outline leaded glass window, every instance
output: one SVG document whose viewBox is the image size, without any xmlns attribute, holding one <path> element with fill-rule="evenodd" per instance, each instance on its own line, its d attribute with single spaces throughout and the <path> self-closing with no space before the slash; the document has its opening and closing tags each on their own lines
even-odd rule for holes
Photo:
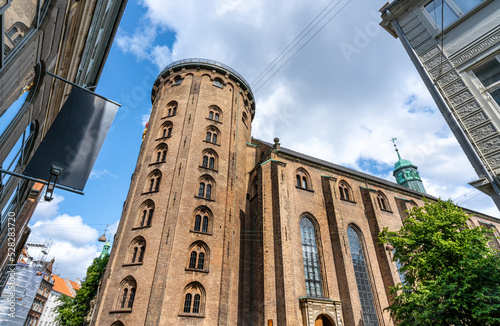
<svg viewBox="0 0 500 326">
<path fill-rule="evenodd" d="M 359 235 L 352 227 L 349 227 L 347 231 L 349 246 L 354 269 L 355 275 L 362 311 L 365 326 L 378 326 L 378 321 L 373 298 L 371 286 L 365 260 L 363 249 Z"/>
<path fill-rule="evenodd" d="M 320 265 L 314 226 L 311 220 L 306 217 L 301 218 L 300 226 L 302 247 L 305 279 L 307 296 L 321 298 L 323 297 Z"/>
<path fill-rule="evenodd" d="M 189 292 L 185 297 L 184 308 L 183 312 L 186 313 L 190 313 L 191 309 L 191 304 L 192 296 Z"/>
</svg>

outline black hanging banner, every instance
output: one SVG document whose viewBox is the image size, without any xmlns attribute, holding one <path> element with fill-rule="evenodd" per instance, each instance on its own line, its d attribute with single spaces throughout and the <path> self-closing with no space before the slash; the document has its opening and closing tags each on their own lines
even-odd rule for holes
<svg viewBox="0 0 500 326">
<path fill-rule="evenodd" d="M 72 91 L 47 133 L 23 172 L 24 175 L 48 181 L 54 174 L 57 170 L 57 184 L 63 185 L 72 188 L 83 190 L 118 108 L 118 105 L 83 89 L 73 87 Z"/>
</svg>

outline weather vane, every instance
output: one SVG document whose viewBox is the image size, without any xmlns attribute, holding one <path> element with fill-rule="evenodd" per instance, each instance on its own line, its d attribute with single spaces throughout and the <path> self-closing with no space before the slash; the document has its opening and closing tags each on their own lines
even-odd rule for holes
<svg viewBox="0 0 500 326">
<path fill-rule="evenodd" d="M 398 139 L 395 137 L 393 137 L 389 140 L 393 142 L 395 148 L 395 152 L 396 151 L 399 158 L 400 159 L 401 159 L 399 153 L 398 149 L 396 145 L 396 142 L 394 142 Z"/>
</svg>

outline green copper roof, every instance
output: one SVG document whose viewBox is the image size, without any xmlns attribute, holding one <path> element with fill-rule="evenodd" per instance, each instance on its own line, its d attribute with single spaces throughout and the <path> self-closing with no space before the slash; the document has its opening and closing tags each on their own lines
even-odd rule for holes
<svg viewBox="0 0 500 326">
<path fill-rule="evenodd" d="M 397 170 L 401 168 L 406 167 L 413 166 L 413 164 L 408 160 L 400 158 L 395 164 L 394 166 L 394 170 Z"/>
</svg>

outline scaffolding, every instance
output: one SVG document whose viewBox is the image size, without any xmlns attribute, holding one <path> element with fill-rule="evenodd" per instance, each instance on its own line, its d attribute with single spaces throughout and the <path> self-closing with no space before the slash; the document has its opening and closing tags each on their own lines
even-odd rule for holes
<svg viewBox="0 0 500 326">
<path fill-rule="evenodd" d="M 23 326 L 27 317 L 42 279 L 42 272 L 37 274 L 39 267 L 35 265 L 18 262 L 15 266 L 16 267 L 8 268 L 8 275 L 7 282 L 3 292 L 0 297 L 0 325 L 19 326 Z"/>
</svg>

